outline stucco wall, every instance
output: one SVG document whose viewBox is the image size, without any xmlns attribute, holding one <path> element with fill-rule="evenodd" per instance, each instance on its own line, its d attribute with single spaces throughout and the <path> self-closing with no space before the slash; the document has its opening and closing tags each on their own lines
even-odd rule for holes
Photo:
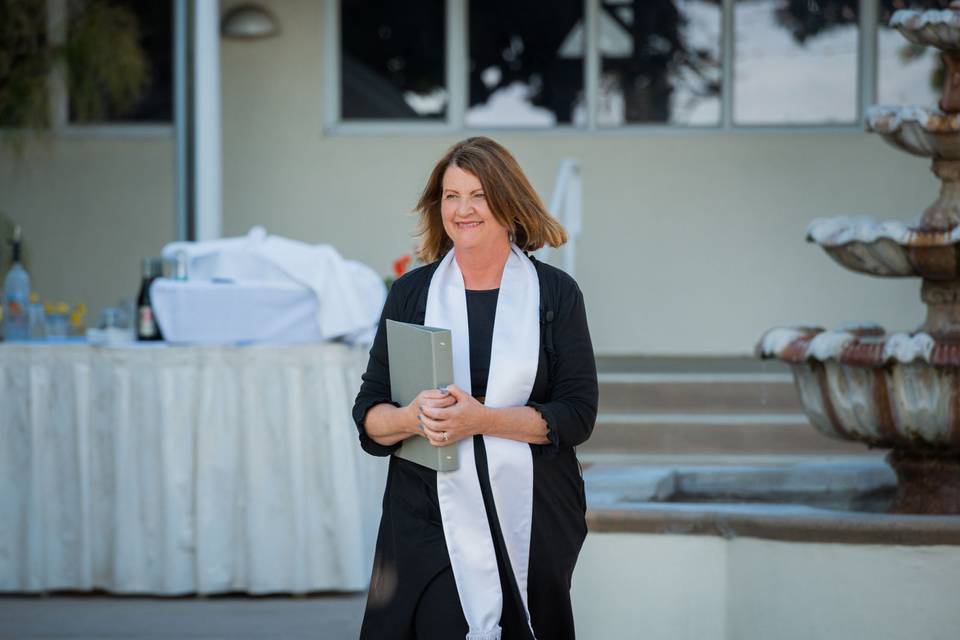
<svg viewBox="0 0 960 640">
<path fill-rule="evenodd" d="M 131 138 L 64 137 L 31 146 L 23 157 L 15 158 L 6 147 L 0 147 L 0 211 L 22 226 L 29 252 L 32 286 L 43 298 L 86 303 L 91 311 L 87 324 L 95 324 L 100 308 L 115 305 L 121 296 L 136 298 L 140 282 L 140 258 L 159 254 L 159 248 L 174 237 L 174 155 L 171 135 Z M 5 266 L 10 256 L 7 245 L 0 249 Z"/>
</svg>

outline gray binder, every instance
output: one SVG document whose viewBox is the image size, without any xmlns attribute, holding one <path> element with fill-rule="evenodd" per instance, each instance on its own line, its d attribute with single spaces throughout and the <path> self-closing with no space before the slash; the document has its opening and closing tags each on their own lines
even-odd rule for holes
<svg viewBox="0 0 960 640">
<path fill-rule="evenodd" d="M 449 329 L 442 329 L 401 322 L 388 319 L 386 323 L 390 381 L 392 400 L 406 407 L 422 390 L 444 388 L 453 382 L 453 359 L 451 333 Z M 404 440 L 395 455 L 438 471 L 454 471 L 459 465 L 456 444 L 436 448 L 422 436 L 413 436 Z"/>
</svg>

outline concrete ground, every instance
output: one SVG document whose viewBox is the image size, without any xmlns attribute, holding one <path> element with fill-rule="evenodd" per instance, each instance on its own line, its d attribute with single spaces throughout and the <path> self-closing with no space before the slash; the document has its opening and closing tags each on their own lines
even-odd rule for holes
<svg viewBox="0 0 960 640">
<path fill-rule="evenodd" d="M 79 594 L 42 596 L 2 594 L 0 598 L 0 640 L 33 640 L 46 639 L 95 640 L 131 639 L 160 640 L 187 638 L 193 640 L 263 639 L 278 640 L 348 640 L 357 638 L 365 600 L 365 594 L 329 594 L 298 597 L 282 596 L 254 597 L 228 596 L 161 598 Z"/>
</svg>

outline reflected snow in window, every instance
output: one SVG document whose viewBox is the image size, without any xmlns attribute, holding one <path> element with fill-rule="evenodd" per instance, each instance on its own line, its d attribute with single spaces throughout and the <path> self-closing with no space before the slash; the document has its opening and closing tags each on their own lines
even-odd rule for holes
<svg viewBox="0 0 960 640">
<path fill-rule="evenodd" d="M 945 8 L 950 4 L 949 0 L 942 1 L 910 2 L 900 1 L 894 2 L 882 1 L 879 17 L 878 42 L 878 102 L 882 104 L 932 106 L 939 100 L 942 90 L 942 66 L 939 59 L 939 51 L 931 47 L 926 47 L 908 42 L 900 32 L 888 26 L 894 11 L 900 9 L 924 10 Z"/>
<path fill-rule="evenodd" d="M 820 124 L 857 122 L 858 17 L 856 0 L 837 1 L 817 0 L 738 0 L 735 4 L 734 122 L 738 124 Z"/>
<path fill-rule="evenodd" d="M 583 0 L 560 0 L 548 3 L 531 0 L 490 0 L 482 2 L 471 2 L 469 12 L 469 107 L 465 115 L 466 125 L 477 127 L 545 127 L 574 123 L 574 113 L 583 111 L 583 53 L 564 50 L 564 43 L 577 30 L 583 28 Z M 581 117 L 576 124 L 584 124 Z"/>
<path fill-rule="evenodd" d="M 435 120 L 445 118 L 449 97 L 445 82 L 445 1 L 406 2 L 343 0 L 341 4 L 341 111 L 344 120 L 371 119 Z"/>
<path fill-rule="evenodd" d="M 614 126 L 629 123 L 658 123 L 716 125 L 720 121 L 721 55 L 721 38 L 722 18 L 720 4 L 716 2 L 673 0 L 620 0 L 601 3 L 598 30 L 602 72 L 598 100 L 598 123 L 603 126 Z M 576 43 L 582 52 L 582 39 Z"/>
</svg>

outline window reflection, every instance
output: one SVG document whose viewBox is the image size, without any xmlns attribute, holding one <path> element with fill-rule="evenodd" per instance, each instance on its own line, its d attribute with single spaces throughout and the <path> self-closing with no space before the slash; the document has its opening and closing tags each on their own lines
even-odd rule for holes
<svg viewBox="0 0 960 640">
<path fill-rule="evenodd" d="M 878 102 L 882 104 L 932 106 L 940 99 L 942 85 L 942 66 L 939 59 L 939 50 L 910 43 L 897 31 L 888 27 L 893 12 L 899 9 L 925 10 L 930 9 L 944 9 L 950 4 L 950 0 L 936 1 L 895 1 L 885 0 L 881 3 L 878 34 Z"/>
<path fill-rule="evenodd" d="M 448 93 L 445 83 L 445 1 L 441 0 L 406 2 L 343 0 L 341 4 L 341 111 L 343 119 L 443 119 L 446 113 Z"/>
<path fill-rule="evenodd" d="M 852 123 L 857 121 L 858 16 L 856 0 L 831 1 L 827 0 L 739 0 L 735 3 L 734 120 L 737 124 L 785 124 Z"/>
<path fill-rule="evenodd" d="M 145 54 L 148 72 L 147 83 L 139 100 L 128 109 L 121 109 L 112 104 L 107 104 L 105 113 L 95 121 L 106 123 L 170 123 L 173 119 L 173 3 L 169 0 L 149 2 L 139 2 L 135 0 L 113 0 L 112 5 L 125 7 L 136 18 L 139 42 Z M 69 106 L 69 121 L 79 122 L 76 104 L 71 100 Z M 84 8 L 82 4 L 70 4 L 70 11 L 73 16 Z"/>
<path fill-rule="evenodd" d="M 487 0 L 470 2 L 469 15 L 469 107 L 464 118 L 468 126 L 501 127 L 548 127 L 559 124 L 583 124 L 583 49 L 567 44 L 583 27 L 583 0 L 556 0 L 548 3 L 535 0 Z"/>
<path fill-rule="evenodd" d="M 620 0 L 600 2 L 599 39 L 602 72 L 598 109 L 598 124 L 612 126 L 628 123 L 668 123 L 715 125 L 719 123 L 721 75 L 720 58 L 721 8 L 719 2 L 674 0 Z"/>
</svg>

